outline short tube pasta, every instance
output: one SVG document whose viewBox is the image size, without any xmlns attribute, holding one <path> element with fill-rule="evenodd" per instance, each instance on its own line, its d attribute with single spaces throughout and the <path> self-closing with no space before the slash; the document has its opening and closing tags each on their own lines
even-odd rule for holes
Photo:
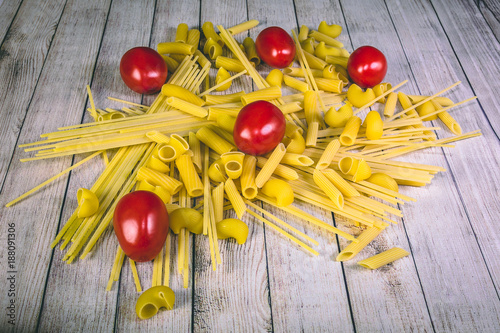
<svg viewBox="0 0 500 333">
<path fill-rule="evenodd" d="M 226 80 L 230 78 L 231 76 L 227 71 L 227 70 L 222 67 L 220 67 L 217 72 L 216 77 L 215 83 L 217 85 Z M 224 91 L 230 88 L 232 81 L 229 81 L 224 84 L 216 88 L 216 91 Z"/>
<path fill-rule="evenodd" d="M 155 142 L 159 144 L 168 144 L 171 138 L 157 131 L 149 131 L 151 132 L 147 132 L 146 135 L 150 140 Z"/>
<path fill-rule="evenodd" d="M 175 42 L 187 43 L 188 29 L 189 29 L 187 24 L 185 23 L 180 23 L 177 27 L 175 38 Z"/>
<path fill-rule="evenodd" d="M 183 154 L 176 159 L 175 163 L 183 182 L 189 196 L 193 197 L 197 197 L 203 195 L 203 184 L 201 181 L 190 156 L 185 154 Z"/>
<path fill-rule="evenodd" d="M 310 88 L 308 84 L 304 81 L 299 80 L 291 76 L 287 75 L 283 75 L 283 82 L 289 87 L 297 90 L 303 92 L 310 90 Z"/>
<path fill-rule="evenodd" d="M 358 264 L 366 268 L 371 269 L 376 269 L 409 255 L 410 253 L 405 250 L 401 248 L 395 247 L 381 253 L 368 258 L 358 262 Z"/>
<path fill-rule="evenodd" d="M 253 39 L 249 37 L 248 37 L 244 39 L 243 43 L 248 60 L 249 60 L 257 66 L 260 64 L 261 60 L 258 55 L 256 51 L 255 43 Z"/>
<path fill-rule="evenodd" d="M 249 200 L 256 198 L 258 193 L 258 189 L 255 183 L 255 174 L 257 159 L 253 156 L 248 155 L 244 157 L 242 171 L 240 178 L 242 196 Z"/>
<path fill-rule="evenodd" d="M 260 21 L 252 19 L 254 20 L 252 20 L 246 21 L 235 26 L 228 28 L 227 31 L 232 35 L 238 34 L 245 31 L 250 29 L 258 25 Z"/>
<path fill-rule="evenodd" d="M 243 216 L 246 210 L 246 206 L 244 201 L 236 187 L 232 179 L 228 179 L 225 183 L 225 187 L 224 189 L 239 219 L 241 219 Z"/>
<path fill-rule="evenodd" d="M 205 109 L 201 107 L 176 97 L 168 97 L 167 100 L 167 104 L 174 108 L 189 114 L 197 117 L 202 118 L 206 117 L 208 115 L 208 111 Z"/>
<path fill-rule="evenodd" d="M 306 25 L 302 25 L 300 28 L 298 38 L 300 42 L 302 42 L 308 38 L 309 30 L 309 29 Z"/>
<path fill-rule="evenodd" d="M 279 98 L 282 96 L 282 92 L 280 88 L 276 86 L 272 86 L 272 87 L 262 89 L 252 92 L 246 94 L 241 97 L 241 101 L 243 105 L 246 105 L 258 100 L 262 100 L 269 101 Z"/>
<path fill-rule="evenodd" d="M 325 170 L 321 170 L 321 171 L 328 179 L 344 196 L 349 197 L 359 196 L 361 194 L 340 175 L 334 170 L 332 169 L 323 169 Z"/>
<path fill-rule="evenodd" d="M 222 56 L 218 56 L 215 60 L 216 60 L 215 64 L 216 68 L 224 67 L 225 69 L 229 71 L 238 72 L 238 73 L 243 71 L 246 69 L 245 67 L 240 60 L 226 57 Z"/>
<path fill-rule="evenodd" d="M 222 129 L 230 133 L 233 133 L 234 125 L 235 127 L 236 118 L 226 114 L 222 114 L 217 117 L 217 125 Z"/>
<path fill-rule="evenodd" d="M 343 209 L 344 205 L 344 200 L 343 195 L 329 180 L 320 170 L 315 169 L 313 173 L 313 179 L 315 183 L 330 199 L 333 203 L 336 208 Z"/>
<path fill-rule="evenodd" d="M 286 149 L 283 143 L 280 143 L 275 149 L 263 166 L 257 176 L 255 181 L 258 188 L 262 188 L 267 181 L 268 181 L 275 170 L 281 161 L 286 152 Z"/>
<path fill-rule="evenodd" d="M 310 166 L 315 163 L 312 159 L 307 156 L 299 154 L 291 153 L 286 152 L 288 153 L 285 153 L 280 163 L 285 164 L 297 166 Z"/>
<path fill-rule="evenodd" d="M 284 165 L 279 164 L 276 168 L 273 173 L 274 174 L 288 180 L 297 180 L 299 177 L 297 172 L 293 169 Z M 269 160 L 261 156 L 257 157 L 257 166 L 262 169 L 267 162 Z"/>
<path fill-rule="evenodd" d="M 203 53 L 209 56 L 209 58 L 213 60 L 217 58 L 218 56 L 222 55 L 222 46 L 216 41 L 211 38 L 209 38 L 205 43 L 203 50 Z"/>
<path fill-rule="evenodd" d="M 198 106 L 202 106 L 205 104 L 204 100 L 194 94 L 188 90 L 184 88 L 174 84 L 168 84 L 168 83 L 163 85 L 161 91 L 162 95 L 169 97 L 175 97 L 196 105 Z"/>
<path fill-rule="evenodd" d="M 245 154 L 238 152 L 229 152 L 221 155 L 221 160 L 224 165 L 225 171 L 228 177 L 232 179 L 238 179 L 242 173 L 242 166 Z"/>
<path fill-rule="evenodd" d="M 331 46 L 341 48 L 345 45 L 342 43 L 327 35 L 318 31 L 313 30 L 309 33 L 309 37 L 313 37 L 316 41 L 320 42 L 322 41 Z"/>
<path fill-rule="evenodd" d="M 352 259 L 355 256 L 374 239 L 377 237 L 384 228 L 374 227 L 369 227 L 357 237 L 358 243 L 352 242 L 342 250 L 336 258 L 336 261 L 344 261 Z"/>
<path fill-rule="evenodd" d="M 225 44 L 218 34 L 216 33 L 212 22 L 206 21 L 202 26 L 202 30 L 207 40 L 211 38 L 215 41 L 216 41 L 222 48 Z"/>
<path fill-rule="evenodd" d="M 241 100 L 241 96 L 245 94 L 244 90 L 236 93 L 221 95 L 211 95 L 207 94 L 203 96 L 204 101 L 205 99 L 206 105 L 212 105 L 229 103 L 240 102 Z"/>
<path fill-rule="evenodd" d="M 304 55 L 308 64 L 311 69 L 316 69 L 323 70 L 328 64 L 327 62 L 323 60 L 304 50 Z"/>
<path fill-rule="evenodd" d="M 173 147 L 175 149 L 177 158 L 179 156 L 180 156 L 188 151 L 190 147 L 189 148 L 189 143 L 181 136 L 177 134 L 172 134 L 170 138 L 170 140 L 169 145 Z"/>
<path fill-rule="evenodd" d="M 203 69 L 208 63 L 211 66 L 210 60 L 207 58 L 205 56 L 200 50 L 196 49 L 194 56 L 196 56 L 198 57 L 197 61 Z"/>
<path fill-rule="evenodd" d="M 194 46 L 186 43 L 178 42 L 164 42 L 157 45 L 157 49 L 158 53 L 163 54 L 175 54 L 190 55 L 194 54 L 195 50 Z"/>
<path fill-rule="evenodd" d="M 189 30 L 188 30 L 186 42 L 187 43 L 197 48 L 199 44 L 200 38 L 200 31 L 197 29 L 191 29 Z M 203 65 L 202 66 L 203 68 Z"/>
<path fill-rule="evenodd" d="M 394 114 L 396 106 L 397 100 L 397 95 L 395 92 L 391 92 L 388 96 L 386 101 L 385 104 L 383 113 L 385 117 L 390 117 Z"/>
<path fill-rule="evenodd" d="M 183 185 L 180 181 L 151 169 L 143 166 L 139 170 L 137 174 L 137 179 L 140 181 L 147 181 L 151 184 L 164 187 L 168 191 L 172 194 L 176 193 L 181 189 Z"/>
<path fill-rule="evenodd" d="M 171 57 L 165 55 L 161 55 L 165 62 L 167 66 L 168 71 L 172 73 L 174 73 L 178 67 L 179 65 L 179 64 L 176 60 Z"/>
<path fill-rule="evenodd" d="M 356 116 L 352 116 L 347 122 L 341 135 L 340 136 L 340 143 L 345 146 L 349 146 L 353 144 L 355 142 L 359 129 L 361 125 L 361 120 L 360 118 Z"/>
<path fill-rule="evenodd" d="M 201 128 L 196 132 L 196 137 L 206 145 L 216 152 L 221 155 L 224 153 L 232 151 L 236 149 L 236 147 L 227 141 L 205 126 Z"/>
<path fill-rule="evenodd" d="M 193 153 L 192 159 L 194 164 L 197 171 L 197 172 L 201 172 L 202 170 L 201 146 L 200 140 L 197 138 L 195 133 L 193 132 L 189 132 L 188 140 L 190 149 Z"/>
<path fill-rule="evenodd" d="M 333 160 L 333 158 L 337 152 L 340 147 L 340 142 L 338 139 L 334 139 L 329 143 L 323 152 L 318 162 L 317 161 L 316 169 L 321 170 L 325 169 L 330 166 L 330 165 Z"/>
<path fill-rule="evenodd" d="M 343 86 L 344 84 L 342 80 L 334 79 L 320 78 L 316 78 L 315 80 L 318 87 L 321 90 L 328 91 L 326 92 L 340 93 L 342 92 Z"/>
</svg>

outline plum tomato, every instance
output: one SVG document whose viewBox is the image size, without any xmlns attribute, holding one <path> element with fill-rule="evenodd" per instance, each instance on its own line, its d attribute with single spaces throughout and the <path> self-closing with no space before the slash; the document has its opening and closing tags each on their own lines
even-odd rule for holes
<svg viewBox="0 0 500 333">
<path fill-rule="evenodd" d="M 274 68 L 284 68 L 291 64 L 294 59 L 296 51 L 294 41 L 286 31 L 279 27 L 273 26 L 261 31 L 257 37 L 255 43 L 257 53 L 264 62 Z"/>
<path fill-rule="evenodd" d="M 370 88 L 382 82 L 387 72 L 387 62 L 383 53 L 377 49 L 371 46 L 361 46 L 350 55 L 348 60 L 347 67 L 348 74 L 352 81 L 362 88 Z"/>
<path fill-rule="evenodd" d="M 140 262 L 149 261 L 154 259 L 160 251 L 165 242 L 169 228 L 169 217 L 165 205 L 158 195 L 149 191 L 134 191 L 123 196 L 119 201 L 114 212 L 113 225 L 116 236 L 121 247 L 125 254 L 131 259 Z"/>
<path fill-rule="evenodd" d="M 122 57 L 120 63 L 120 74 L 125 84 L 134 91 L 143 94 L 152 94 L 158 92 L 166 81 L 168 73 L 166 63 L 158 52 L 148 47 L 136 47 L 127 51 Z"/>
<path fill-rule="evenodd" d="M 281 110 L 269 102 L 260 100 L 251 103 L 243 107 L 239 113 L 236 120 L 233 132 L 233 136 L 235 143 L 239 150 L 247 154 L 254 155 L 262 155 L 271 151 L 280 143 L 284 136 L 286 127 L 285 118 Z"/>
</svg>

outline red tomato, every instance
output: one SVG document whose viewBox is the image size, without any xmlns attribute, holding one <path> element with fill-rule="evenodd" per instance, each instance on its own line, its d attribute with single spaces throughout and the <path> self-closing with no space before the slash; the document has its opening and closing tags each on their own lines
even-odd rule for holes
<svg viewBox="0 0 500 333">
<path fill-rule="evenodd" d="M 285 118 L 282 112 L 279 108 L 267 101 L 256 101 L 243 107 L 239 113 L 236 120 L 233 132 L 233 136 L 235 143 L 239 150 L 245 153 L 253 155 L 262 155 L 271 151 L 280 143 L 284 136 L 286 127 Z"/>
<path fill-rule="evenodd" d="M 126 52 L 121 58 L 120 67 L 120 73 L 123 80 L 128 87 L 134 91 L 143 94 L 152 94 L 158 92 L 166 81 L 168 72 L 165 62 L 159 53 L 148 47 L 135 47 Z"/>
<path fill-rule="evenodd" d="M 291 64 L 294 59 L 296 50 L 295 45 L 293 40 L 287 32 L 281 28 L 273 26 L 274 27 L 269 27 L 260 32 L 255 41 L 256 50 L 259 56 L 264 62 L 272 67 L 279 68 L 284 68 Z"/>
<path fill-rule="evenodd" d="M 120 245 L 125 254 L 131 259 L 140 262 L 149 261 L 154 259 L 160 251 L 165 242 L 166 237 L 169 229 L 169 217 L 164 203 L 157 195 L 152 192 L 146 191 L 136 191 L 127 194 L 120 199 L 114 211 L 113 226 Z"/>
<path fill-rule="evenodd" d="M 352 81 L 362 88 L 370 88 L 382 82 L 387 72 L 387 62 L 383 53 L 377 49 L 371 46 L 362 46 L 353 52 L 348 59 L 347 68 L 348 73 Z"/>
</svg>

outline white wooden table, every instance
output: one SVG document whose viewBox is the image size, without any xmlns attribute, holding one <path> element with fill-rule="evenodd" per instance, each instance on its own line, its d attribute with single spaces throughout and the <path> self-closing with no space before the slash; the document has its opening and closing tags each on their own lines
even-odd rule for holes
<svg viewBox="0 0 500 333">
<path fill-rule="evenodd" d="M 500 103 L 500 5 L 498 1 L 438 0 L 307 1 L 219 0 L 148 1 L 102 0 L 0 0 L 0 261 L 1 299 L 0 331 L 34 332 L 185 331 L 265 331 L 288 332 L 302 331 L 369 332 L 500 332 L 500 175 L 500 117 L 497 110 Z M 465 131 L 481 129 L 483 136 L 456 143 L 456 148 L 435 148 L 405 156 L 403 160 L 439 165 L 447 169 L 424 188 L 403 187 L 402 192 L 418 200 L 400 207 L 404 215 L 355 259 L 341 264 L 333 259 L 348 242 L 275 212 L 320 241 L 319 256 L 313 257 L 247 215 L 250 230 L 249 239 L 242 247 L 233 242 L 220 241 L 223 263 L 215 273 L 211 269 L 207 238 L 199 236 L 192 239 L 192 276 L 188 290 L 183 288 L 180 276 L 172 273 L 171 285 L 177 296 L 175 310 L 165 311 L 148 321 L 140 321 L 135 314 L 136 293 L 129 265 L 124 265 L 120 280 L 109 293 L 105 291 L 117 243 L 110 230 L 100 242 L 92 255 L 69 266 L 62 262 L 62 252 L 48 246 L 76 206 L 76 188 L 90 186 L 103 169 L 102 159 L 93 161 L 11 208 L 3 208 L 8 201 L 83 158 L 78 156 L 22 164 L 19 159 L 28 155 L 16 145 L 37 140 L 40 134 L 67 125 L 90 121 L 85 85 L 90 83 L 97 106 L 121 107 L 105 99 L 108 95 L 150 105 L 155 96 L 139 96 L 124 86 L 117 70 L 121 54 L 136 45 L 152 46 L 173 39 L 177 25 L 182 22 L 197 28 L 207 20 L 227 27 L 255 18 L 261 23 L 248 34 L 255 38 L 264 27 L 278 25 L 289 31 L 303 24 L 315 29 L 322 19 L 345 28 L 340 38 L 349 51 L 366 44 L 379 48 L 388 57 L 389 69 L 386 80 L 395 84 L 408 78 L 404 93 L 430 95 L 461 79 L 462 84 L 446 95 L 456 101 L 477 95 L 479 99 L 452 112 Z M 394 246 L 406 248 L 412 255 L 381 269 L 369 272 L 355 262 Z M 356 235 L 360 230 L 344 224 L 342 219 L 300 202 L 301 208 Z M 143 286 L 150 286 L 152 263 L 137 265 Z M 8 232 L 15 234 L 14 266 L 9 267 Z M 233 89 L 253 90 L 250 78 L 243 78 Z M 15 313 L 15 325 L 9 324 L 9 313 Z M 13 301 L 15 310 L 6 309 Z"/>
</svg>

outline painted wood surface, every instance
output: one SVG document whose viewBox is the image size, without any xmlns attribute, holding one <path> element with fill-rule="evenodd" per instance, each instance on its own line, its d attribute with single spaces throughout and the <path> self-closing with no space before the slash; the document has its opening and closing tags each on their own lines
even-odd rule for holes
<svg viewBox="0 0 500 333">
<path fill-rule="evenodd" d="M 498 71 L 500 45 L 498 41 L 498 4 L 494 1 L 300 1 L 170 1 L 21 1 L 0 1 L 0 180 L 0 239 L 5 240 L 9 222 L 16 227 L 17 325 L 9 325 L 4 314 L 0 320 L 0 331 L 40 332 L 75 331 L 96 332 L 121 331 L 277 331 L 348 331 L 496 332 L 500 330 L 500 234 L 496 226 L 500 213 L 498 165 L 500 165 Z M 8 201 L 79 160 L 81 156 L 26 163 L 18 162 L 26 154 L 15 145 L 36 140 L 40 134 L 61 126 L 90 121 L 85 85 L 90 84 L 97 107 L 122 107 L 119 103 L 107 101 L 107 95 L 150 105 L 156 96 L 141 96 L 129 91 L 119 78 L 118 65 L 121 55 L 132 46 L 154 46 L 160 42 L 172 40 L 179 22 L 198 29 L 206 20 L 228 27 L 249 19 L 260 19 L 260 26 L 234 37 L 241 42 L 247 36 L 254 38 L 263 28 L 277 24 L 289 31 L 303 24 L 315 29 L 321 20 L 342 25 L 341 40 L 349 51 L 368 43 L 385 52 L 389 63 L 388 81 L 394 84 L 409 79 L 402 91 L 414 94 L 432 94 L 459 80 L 463 83 L 448 94 L 455 102 L 476 95 L 480 98 L 452 112 L 465 131 L 481 129 L 483 136 L 455 144 L 456 148 L 435 148 L 400 158 L 404 160 L 443 166 L 448 172 L 437 175 L 431 185 L 421 188 L 404 187 L 402 192 L 418 200 L 399 207 L 404 214 L 353 260 L 343 263 L 334 262 L 337 253 L 349 243 L 264 203 L 263 207 L 319 241 L 319 256 L 310 255 L 247 214 L 244 219 L 250 227 L 249 241 L 241 246 L 233 241 L 219 241 L 223 263 L 213 272 L 206 237 L 191 236 L 191 277 L 188 289 L 182 288 L 182 279 L 176 272 L 177 236 L 173 238 L 170 282 L 177 298 L 176 308 L 143 322 L 136 317 L 134 308 L 137 297 L 129 264 L 126 260 L 120 278 L 109 293 L 105 290 L 117 244 L 110 229 L 89 257 L 69 265 L 61 261 L 64 252 L 48 246 L 76 207 L 76 189 L 90 186 L 104 168 L 101 156 L 11 208 L 3 208 Z M 363 270 L 355 262 L 397 245 L 410 251 L 410 256 L 376 271 Z M 299 201 L 300 208 L 355 235 L 361 231 L 346 220 Z M 151 285 L 152 262 L 137 265 L 143 289 Z M 245 76 L 233 84 L 231 92 L 254 89 L 251 79 Z M 0 250 L 1 280 L 7 278 L 7 249 Z M 7 292 L 2 290 L 1 305 L 8 306 Z M 271 69 L 264 64 L 258 68 L 265 75 Z M 211 83 L 217 70 L 211 69 Z M 444 129 L 438 136 L 450 136 Z M 444 126 L 435 120 L 433 126 Z"/>
</svg>

